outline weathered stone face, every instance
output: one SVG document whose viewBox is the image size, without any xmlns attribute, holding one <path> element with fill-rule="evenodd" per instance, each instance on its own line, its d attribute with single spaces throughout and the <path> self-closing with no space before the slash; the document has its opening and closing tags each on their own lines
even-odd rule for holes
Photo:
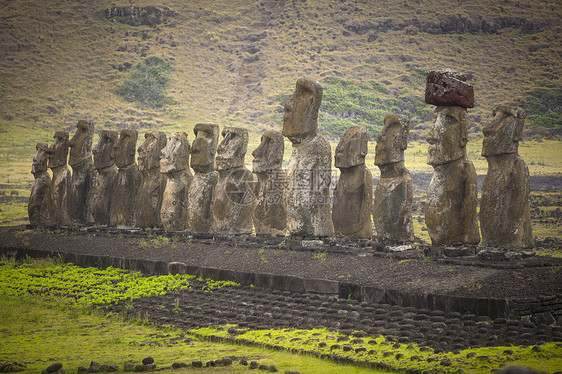
<svg viewBox="0 0 562 374">
<path fill-rule="evenodd" d="M 403 115 L 389 114 L 385 116 L 383 128 L 379 134 L 377 139 L 375 151 L 375 165 L 383 165 L 398 162 L 404 160 L 404 151 L 407 147 L 409 131 L 409 118 Z"/>
<path fill-rule="evenodd" d="M 173 132 L 165 148 L 162 149 L 162 157 L 160 161 L 160 171 L 164 174 L 167 179 L 162 201 L 161 214 L 162 225 L 166 231 L 181 231 L 187 229 L 188 223 L 188 213 L 187 209 L 188 197 L 188 193 L 193 177 L 189 168 L 189 158 L 190 148 L 186 132 Z"/>
<path fill-rule="evenodd" d="M 385 117 L 384 126 L 378 137 L 376 146 L 375 163 L 381 171 L 381 176 L 374 193 L 373 218 L 377 234 L 377 239 L 384 243 L 390 243 L 409 242 L 414 240 L 414 234 L 412 217 L 413 187 L 412 179 L 404 164 L 404 151 L 407 147 L 407 142 L 409 130 L 409 120 L 406 116 L 390 114 Z"/>
<path fill-rule="evenodd" d="M 71 148 L 70 149 L 69 165 L 72 166 L 76 165 L 88 158 L 91 157 L 92 151 L 92 144 L 94 132 L 94 124 L 91 122 L 80 120 L 77 125 L 77 131 L 67 145 Z"/>
<path fill-rule="evenodd" d="M 219 126 L 212 124 L 196 124 L 194 131 L 196 138 L 192 143 L 191 154 L 191 168 L 196 172 L 208 172 L 214 170 L 215 155 L 217 150 L 219 133 Z"/>
<path fill-rule="evenodd" d="M 117 143 L 119 135 L 117 131 L 101 130 L 99 132 L 99 140 L 92 152 L 94 157 L 94 166 L 97 171 L 101 170 L 109 167 L 115 164 L 113 147 Z"/>
<path fill-rule="evenodd" d="M 119 138 L 117 142 L 113 148 L 115 160 L 115 165 L 119 168 L 124 168 L 135 163 L 135 158 L 136 146 L 138 134 L 136 130 L 123 129 L 120 133 Z"/>
<path fill-rule="evenodd" d="M 262 134 L 260 146 L 253 151 L 252 156 L 254 157 L 253 162 L 253 173 L 265 173 L 269 170 L 275 170 L 280 169 L 282 164 L 284 151 L 284 139 L 282 133 L 275 131 L 267 131 Z"/>
<path fill-rule="evenodd" d="M 482 156 L 487 157 L 518 152 L 518 144 L 522 137 L 524 122 L 527 114 L 520 108 L 501 105 L 495 107 L 493 111 L 493 119 L 483 127 L 484 140 L 483 141 Z"/>
<path fill-rule="evenodd" d="M 135 223 L 136 201 L 137 193 L 141 180 L 141 176 L 135 161 L 135 154 L 137 138 L 137 130 L 122 129 L 118 140 L 114 147 L 115 165 L 119 167 L 114 186 L 114 191 L 110 213 L 110 225 L 122 228 L 129 228 L 134 227 Z"/>
<path fill-rule="evenodd" d="M 367 154 L 368 140 L 369 136 L 366 130 L 363 126 L 353 126 L 347 129 L 347 130 L 338 144 L 335 151 L 335 166 L 338 168 L 349 168 L 355 166 L 360 165 L 365 163 L 365 157 Z"/>
<path fill-rule="evenodd" d="M 364 126 L 352 126 L 345 132 L 336 149 L 335 156 L 335 165 L 340 169 L 341 174 L 333 193 L 333 200 L 332 219 L 335 235 L 354 238 L 372 238 L 371 212 L 372 192 L 372 175 L 365 165 L 365 157 L 367 153 L 368 134 Z"/>
<path fill-rule="evenodd" d="M 433 245 L 444 245 L 458 243 L 464 243 L 477 244 L 480 240 L 477 218 L 477 194 L 476 171 L 471 161 L 464 157 L 441 165 L 433 165 L 434 173 L 429 186 L 425 211 L 425 221 Z"/>
<path fill-rule="evenodd" d="M 47 155 L 48 145 L 43 143 L 38 143 L 36 146 L 36 153 L 33 159 L 32 173 L 35 178 L 31 191 L 28 203 L 28 215 L 30 223 L 43 224 L 50 223 L 51 200 L 50 184 L 51 186 L 51 179 L 47 171 L 48 153 Z"/>
<path fill-rule="evenodd" d="M 500 247 L 513 249 L 532 248 L 534 244 L 530 214 L 529 196 L 530 192 L 530 175 L 526 164 L 517 153 L 518 145 L 523 129 L 525 114 L 521 108 L 502 106 L 497 106 L 493 112 L 493 120 L 483 128 L 484 137 L 482 155 L 486 157 L 489 167 L 483 184 L 482 191 L 480 213 L 480 223 L 482 234 L 482 244 L 486 246 Z"/>
<path fill-rule="evenodd" d="M 248 132 L 245 128 L 225 127 L 222 132 L 223 139 L 217 149 L 216 162 L 216 169 L 219 171 L 243 166 L 248 143 Z"/>
<path fill-rule="evenodd" d="M 159 168 L 160 164 L 159 163 L 162 149 L 166 146 L 166 134 L 160 131 L 149 131 L 145 133 L 145 140 L 138 149 L 138 167 L 141 172 L 154 169 Z"/>
<path fill-rule="evenodd" d="M 284 150 L 284 139 L 281 133 L 276 131 L 267 131 L 262 134 L 260 145 L 256 148 L 252 154 L 254 158 L 253 163 L 253 172 L 257 174 L 258 178 L 258 182 L 255 190 L 256 200 L 256 205 L 253 216 L 253 222 L 256 235 L 285 235 L 287 224 L 287 215 L 284 203 L 284 192 L 286 180 L 286 174 L 282 169 L 282 162 Z"/>
<path fill-rule="evenodd" d="M 318 83 L 305 78 L 297 80 L 296 90 L 285 106 L 285 113 L 283 123 L 283 134 L 294 144 L 287 170 L 287 188 L 285 192 L 285 204 L 287 211 L 287 224 L 290 234 L 295 236 L 316 237 L 325 237 L 333 235 L 333 229 L 329 188 L 331 181 L 331 150 L 328 141 L 322 136 L 318 134 L 318 110 L 322 96 L 322 88 Z"/>
<path fill-rule="evenodd" d="M 283 127 L 282 134 L 295 144 L 306 142 L 315 136 L 318 131 L 318 113 L 322 98 L 322 88 L 319 83 L 307 78 L 300 78 L 297 81 L 295 90 L 291 98 L 285 103 L 283 121 Z"/>
<path fill-rule="evenodd" d="M 188 169 L 189 167 L 189 163 L 190 147 L 187 135 L 185 132 L 172 132 L 169 140 L 165 147 L 161 150 L 160 169 L 160 173 L 171 173 Z"/>
<path fill-rule="evenodd" d="M 433 113 L 434 123 L 429 135 L 426 138 L 429 144 L 428 149 L 428 165 L 441 165 L 459 159 L 465 155 L 466 151 L 465 147 L 468 141 L 467 118 L 466 109 L 459 107 L 437 107 Z"/>
<path fill-rule="evenodd" d="M 138 148 L 138 155 L 139 170 L 141 174 L 141 184 L 138 191 L 136 225 L 141 228 L 157 228 L 162 226 L 161 219 L 161 211 L 163 195 L 166 183 L 166 179 L 160 172 L 160 158 L 162 154 L 162 150 L 166 145 L 166 134 L 159 131 L 150 131 L 145 134 L 145 140 L 142 145 Z"/>
<path fill-rule="evenodd" d="M 474 97 L 473 86 L 466 82 L 466 77 L 459 73 L 449 69 L 441 69 L 428 72 L 425 96 L 425 103 L 440 106 L 457 106 L 465 108 L 474 108 Z"/>
<path fill-rule="evenodd" d="M 68 144 L 69 136 L 68 132 L 62 131 L 56 131 L 54 135 L 54 142 L 49 148 L 47 152 L 49 154 L 48 163 L 48 167 L 52 169 L 57 167 L 62 166 L 67 164 L 68 148 Z"/>
</svg>

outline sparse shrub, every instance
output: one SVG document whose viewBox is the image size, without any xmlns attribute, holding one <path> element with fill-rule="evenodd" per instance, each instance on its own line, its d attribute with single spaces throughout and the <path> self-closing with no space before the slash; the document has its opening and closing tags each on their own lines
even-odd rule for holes
<svg viewBox="0 0 562 374">
<path fill-rule="evenodd" d="M 118 87 L 117 93 L 130 102 L 136 101 L 148 106 L 155 107 L 161 107 L 170 102 L 170 99 L 166 97 L 166 87 L 170 80 L 169 73 L 171 69 L 170 63 L 160 57 L 154 56 L 150 56 L 135 65 L 131 69 L 122 85 Z"/>
</svg>

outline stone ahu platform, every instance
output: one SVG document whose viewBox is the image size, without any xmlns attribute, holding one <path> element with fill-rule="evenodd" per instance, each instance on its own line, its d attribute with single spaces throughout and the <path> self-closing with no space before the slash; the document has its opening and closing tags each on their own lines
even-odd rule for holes
<svg viewBox="0 0 562 374">
<path fill-rule="evenodd" d="M 204 236 L 195 237 L 182 233 L 171 234 L 157 231 L 123 230 L 108 228 L 87 228 L 23 225 L 12 227 L 0 227 L 0 254 L 25 257 L 61 256 L 64 261 L 79 265 L 103 268 L 110 266 L 139 271 L 145 274 L 166 274 L 172 269 L 216 280 L 231 280 L 241 284 L 267 290 L 289 291 L 297 294 L 316 294 L 363 302 L 473 315 L 495 319 L 499 318 L 520 319 L 540 325 L 562 325 L 562 259 L 539 256 L 508 256 L 509 260 L 499 261 L 497 255 L 475 256 L 476 247 L 459 247 L 437 248 L 413 245 L 400 252 L 380 252 L 380 248 L 366 241 L 300 240 L 296 238 L 239 236 L 222 237 Z M 446 257 L 447 254 L 462 254 L 462 257 Z M 182 264 L 170 267 L 173 262 Z"/>
</svg>

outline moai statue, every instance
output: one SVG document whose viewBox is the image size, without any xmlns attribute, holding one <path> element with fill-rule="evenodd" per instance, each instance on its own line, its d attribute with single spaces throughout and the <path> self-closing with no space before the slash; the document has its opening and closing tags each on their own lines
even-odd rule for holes
<svg viewBox="0 0 562 374">
<path fill-rule="evenodd" d="M 188 196 L 188 215 L 189 229 L 198 234 L 206 234 L 210 233 L 213 222 L 212 205 L 214 196 L 214 192 L 218 179 L 218 172 L 214 170 L 215 155 L 217 150 L 219 133 L 219 126 L 212 124 L 196 124 L 194 131 L 196 138 L 192 144 L 190 165 L 195 174 L 189 189 Z"/>
<path fill-rule="evenodd" d="M 49 155 L 48 160 L 48 166 L 52 171 L 53 175 L 50 188 L 51 196 L 51 205 L 52 211 L 50 212 L 51 222 L 57 224 L 61 224 L 66 225 L 71 223 L 68 208 L 68 198 L 71 182 L 71 173 L 67 165 L 68 147 L 69 133 L 64 131 L 56 131 L 54 135 L 54 143 L 46 150 Z"/>
<path fill-rule="evenodd" d="M 414 234 L 412 217 L 413 189 L 412 177 L 404 165 L 404 152 L 407 147 L 410 121 L 405 115 L 387 114 L 384 120 L 384 126 L 378 136 L 375 151 L 375 164 L 379 167 L 381 174 L 379 182 L 375 189 L 373 211 L 373 217 L 378 240 L 383 243 L 397 243 L 410 242 L 414 240 Z"/>
<path fill-rule="evenodd" d="M 293 147 L 287 170 L 286 206 L 288 218 L 288 229 L 290 234 L 294 236 L 315 237 L 328 237 L 333 235 L 333 227 L 331 214 L 330 193 L 329 189 L 331 182 L 331 151 L 329 143 L 318 131 L 318 113 L 322 98 L 322 88 L 319 83 L 307 78 L 299 78 L 296 84 L 296 88 L 292 96 L 285 104 L 283 122 L 283 135 L 291 141 Z"/>
<path fill-rule="evenodd" d="M 50 190 L 51 184 L 51 179 L 47 171 L 48 151 L 48 145 L 44 143 L 37 143 L 36 148 L 36 153 L 33 159 L 32 169 L 31 173 L 33 174 L 35 179 L 32 187 L 28 204 L 28 214 L 30 223 L 35 224 L 45 224 L 50 223 L 51 200 L 51 194 Z"/>
<path fill-rule="evenodd" d="M 333 202 L 332 219 L 336 236 L 354 238 L 371 239 L 373 234 L 371 216 L 372 194 L 372 174 L 365 164 L 365 157 L 368 152 L 368 144 L 369 136 L 364 126 L 353 126 L 348 128 L 336 148 L 335 155 L 335 166 L 340 169 L 340 177 L 333 192 Z"/>
<path fill-rule="evenodd" d="M 110 214 L 116 178 L 118 173 L 114 158 L 114 145 L 117 143 L 119 135 L 117 131 L 100 130 L 99 135 L 99 140 L 96 146 L 93 150 L 94 166 L 97 172 L 95 180 L 95 184 L 92 190 L 89 205 L 89 218 L 94 224 L 106 226 L 110 224 Z"/>
<path fill-rule="evenodd" d="M 255 193 L 257 201 L 253 216 L 253 222 L 256 235 L 274 235 L 285 236 L 287 225 L 287 213 L 284 204 L 284 192 L 286 180 L 286 173 L 282 168 L 282 164 L 284 149 L 284 139 L 282 133 L 275 131 L 265 131 L 262 136 L 260 145 L 252 152 L 253 160 L 253 172 L 257 175 L 258 179 Z"/>
<path fill-rule="evenodd" d="M 145 133 L 145 140 L 138 149 L 138 169 L 141 175 L 141 184 L 137 192 L 136 225 L 142 229 L 163 227 L 160 219 L 163 195 L 166 183 L 166 178 L 160 171 L 160 166 L 159 162 L 162 154 L 162 150 L 166 145 L 167 141 L 165 133 L 160 131 L 149 131 Z"/>
<path fill-rule="evenodd" d="M 163 195 L 161 211 L 161 219 L 163 227 L 167 231 L 181 231 L 186 229 L 188 224 L 188 214 L 187 207 L 188 193 L 193 177 L 189 167 L 190 146 L 186 132 L 173 132 L 166 146 L 161 150 L 162 156 L 160 160 L 160 171 L 167 179 L 166 186 Z"/>
<path fill-rule="evenodd" d="M 70 217 L 73 224 L 86 224 L 88 215 L 88 206 L 91 191 L 95 183 L 95 170 L 92 158 L 92 144 L 94 132 L 94 123 L 83 120 L 80 120 L 77 125 L 77 130 L 74 136 L 70 140 L 68 144 L 70 149 L 69 164 L 72 169 L 71 185 L 68 200 L 68 205 Z"/>
<path fill-rule="evenodd" d="M 489 166 L 482 189 L 480 213 L 480 223 L 482 234 L 482 245 L 517 249 L 534 247 L 534 241 L 530 216 L 530 205 L 529 201 L 530 187 L 530 175 L 526 164 L 518 154 L 518 142 L 521 140 L 526 113 L 520 107 L 498 106 L 493 111 L 493 119 L 482 128 L 484 136 L 482 154 L 487 159 Z"/>
<path fill-rule="evenodd" d="M 253 174 L 244 166 L 244 162 L 248 141 L 248 132 L 245 128 L 225 127 L 222 132 L 223 139 L 217 148 L 216 163 L 216 168 L 219 174 L 219 178 L 216 186 L 212 209 L 213 213 L 213 231 L 217 233 L 226 234 L 239 233 L 252 234 L 252 217 L 255 206 L 254 187 L 254 181 Z"/>
<path fill-rule="evenodd" d="M 123 129 L 113 149 L 115 161 L 115 165 L 119 168 L 114 186 L 114 190 L 110 212 L 110 225 L 120 228 L 132 228 L 135 224 L 136 199 L 141 180 L 141 176 L 135 161 L 135 153 L 138 134 L 136 130 Z"/>
<path fill-rule="evenodd" d="M 477 218 L 477 182 L 475 168 L 467 156 L 466 147 L 468 140 L 467 107 L 473 107 L 474 98 L 472 85 L 468 84 L 464 76 L 451 70 L 439 70 L 428 73 L 425 103 L 438 105 L 434 112 L 434 123 L 427 140 L 429 144 L 428 149 L 428 164 L 434 167 L 434 173 L 429 186 L 425 214 L 425 221 L 433 245 L 443 245 L 459 243 L 477 244 L 480 240 Z"/>
</svg>

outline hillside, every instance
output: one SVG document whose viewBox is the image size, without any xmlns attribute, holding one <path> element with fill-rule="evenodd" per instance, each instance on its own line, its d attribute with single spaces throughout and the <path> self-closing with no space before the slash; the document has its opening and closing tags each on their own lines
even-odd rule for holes
<svg viewBox="0 0 562 374">
<path fill-rule="evenodd" d="M 365 124 L 375 136 L 387 111 L 410 115 L 418 137 L 428 125 L 432 109 L 422 101 L 426 71 L 440 66 L 453 68 L 466 74 L 475 87 L 476 107 L 471 110 L 471 131 L 476 135 L 496 104 L 517 103 L 527 108 L 531 115 L 528 122 L 532 132 L 544 136 L 561 135 L 562 59 L 562 9 L 558 0 L 532 1 L 523 0 L 487 1 L 388 0 L 374 1 L 327 0 L 131 1 L 126 2 L 73 0 L 53 2 L 2 0 L 0 6 L 0 124 L 6 131 L 23 125 L 32 130 L 29 148 L 38 140 L 48 140 L 53 130 L 60 128 L 73 129 L 78 119 L 92 119 L 100 128 L 149 128 L 190 130 L 195 123 L 204 121 L 246 127 L 256 136 L 266 129 L 280 128 L 283 103 L 291 92 L 298 77 L 307 76 L 320 80 L 325 89 L 320 123 L 324 133 L 336 140 L 349 124 Z M 159 56 L 170 64 L 166 106 L 156 107 L 127 100 L 116 92 L 133 67 L 149 56 Z M 8 133 L 2 131 L 0 141 L 4 143 L 10 139 Z"/>
</svg>

